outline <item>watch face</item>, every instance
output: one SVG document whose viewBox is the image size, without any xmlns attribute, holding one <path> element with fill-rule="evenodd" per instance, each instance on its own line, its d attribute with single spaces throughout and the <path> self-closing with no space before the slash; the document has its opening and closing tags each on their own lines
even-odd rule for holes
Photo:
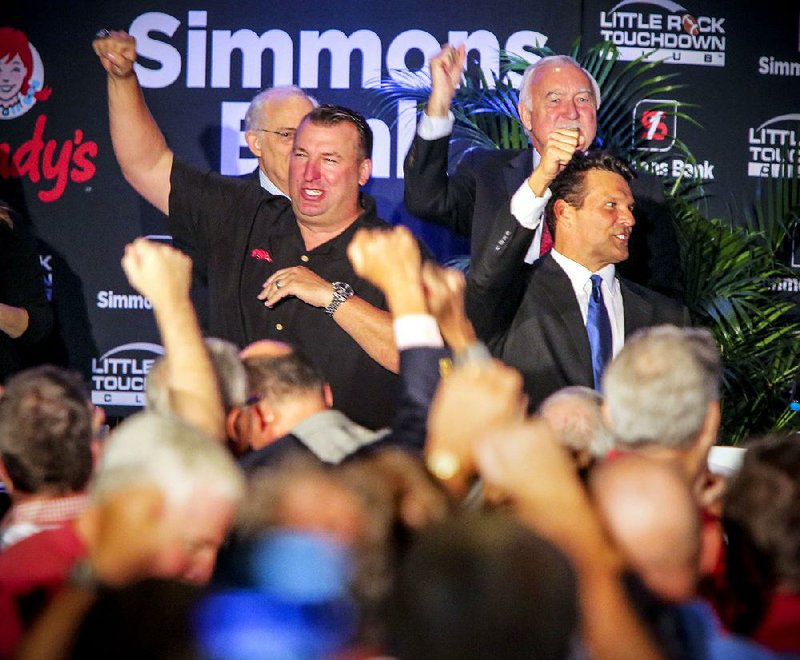
<svg viewBox="0 0 800 660">
<path fill-rule="evenodd" d="M 334 285 L 335 291 L 345 299 L 354 296 L 354 291 L 350 285 L 346 283 L 342 282 L 335 282 Z"/>
</svg>

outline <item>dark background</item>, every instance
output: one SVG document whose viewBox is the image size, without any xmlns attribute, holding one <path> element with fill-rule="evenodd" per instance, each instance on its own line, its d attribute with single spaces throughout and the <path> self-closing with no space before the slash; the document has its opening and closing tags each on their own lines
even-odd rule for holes
<svg viewBox="0 0 800 660">
<path fill-rule="evenodd" d="M 621 46 L 676 34 L 675 30 L 647 28 L 660 19 L 665 27 L 669 16 L 691 14 L 710 46 L 669 53 L 665 70 L 678 73 L 684 88 L 667 98 L 696 105 L 690 111 L 702 128 L 678 118 L 674 131 L 704 167 L 708 214 L 726 216 L 751 206 L 761 179 L 749 174 L 751 132 L 757 139 L 798 141 L 796 133 L 758 132 L 757 128 L 792 130 L 800 121 L 800 76 L 759 73 L 761 58 L 794 64 L 800 70 L 800 9 L 789 4 L 705 0 L 629 2 L 564 0 L 549 3 L 496 0 L 492 2 L 436 3 L 408 0 L 391 3 L 333 0 L 321 4 L 282 0 L 266 2 L 183 2 L 178 0 L 113 2 L 89 0 L 82 2 L 13 2 L 0 11 L 0 25 L 21 28 L 42 57 L 44 85 L 52 89 L 51 96 L 15 119 L 0 120 L 0 192 L 36 227 L 58 320 L 61 358 L 92 380 L 96 402 L 118 407 L 118 413 L 141 401 L 138 376 L 157 355 L 157 336 L 150 309 L 100 308 L 98 292 L 132 295 L 119 264 L 125 244 L 139 235 L 165 235 L 165 219 L 137 195 L 122 178 L 112 153 L 107 122 L 105 75 L 90 47 L 93 34 L 101 27 L 127 29 L 147 21 L 177 24 L 172 35 L 154 32 L 149 36 L 171 47 L 182 68 L 172 84 L 144 89 L 147 101 L 174 152 L 200 166 L 232 173 L 236 159 L 249 157 L 248 151 L 222 150 L 223 137 L 236 141 L 235 128 L 221 126 L 223 103 L 247 103 L 259 89 L 273 85 L 273 56 L 268 49 L 261 58 L 262 74 L 255 84 L 243 85 L 243 58 L 234 51 L 230 61 L 230 83 L 217 88 L 211 85 L 215 32 L 249 30 L 258 35 L 276 29 L 288 36 L 293 62 L 290 82 L 300 83 L 301 73 L 317 61 L 302 52 L 303 32 L 337 30 L 348 36 L 359 30 L 371 31 L 380 41 L 381 77 L 387 77 L 387 53 L 403 41 L 402 32 L 421 31 L 405 38 L 431 47 L 409 50 L 404 63 L 412 70 L 420 68 L 452 31 L 487 32 L 503 48 L 511 35 L 525 30 L 542 34 L 540 44 L 565 53 L 578 35 L 587 47 L 601 40 L 601 22 L 616 21 L 615 36 Z M 396 115 L 376 117 L 376 91 L 362 86 L 362 57 L 356 50 L 350 59 L 350 88 L 331 89 L 331 57 L 324 50 L 318 59 L 319 85 L 308 90 L 322 102 L 342 103 L 386 124 L 390 144 L 374 157 L 390 166 L 367 186 L 385 220 L 409 224 L 441 258 L 467 251 L 462 240 L 408 216 L 402 205 L 402 179 L 396 176 L 413 129 L 396 126 Z M 64 150 L 90 141 L 97 144 L 88 157 L 95 170 L 91 177 L 81 176 L 74 163 L 62 194 L 48 202 L 40 196 L 55 187 L 50 163 Z M 37 121 L 44 121 L 43 148 L 36 168 L 9 165 L 7 154 L 14 155 L 33 136 Z M 206 47 L 205 86 L 187 86 L 188 33 Z M 188 27 L 189 12 L 205 12 L 206 28 Z M 664 152 L 670 176 L 680 153 Z M 158 70 L 160 62 L 142 59 L 143 66 Z M 254 160 L 241 163 L 242 172 L 255 168 Z M 195 47 L 195 70 L 203 70 Z M 632 57 L 649 48 L 633 47 Z M 286 81 L 290 74 L 282 65 L 280 73 Z"/>
</svg>

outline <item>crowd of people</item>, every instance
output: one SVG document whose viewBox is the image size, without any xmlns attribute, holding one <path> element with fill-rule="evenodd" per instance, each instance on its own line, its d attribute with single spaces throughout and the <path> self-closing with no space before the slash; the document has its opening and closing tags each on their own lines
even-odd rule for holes
<svg viewBox="0 0 800 660">
<path fill-rule="evenodd" d="M 259 160 L 258 171 L 239 179 L 201 172 L 176 158 L 149 112 L 135 74 L 135 41 L 126 33 L 101 31 L 93 45 L 107 76 L 111 137 L 124 177 L 142 196 L 167 215 L 178 248 L 138 238 L 126 247 L 121 266 L 132 287 L 151 302 L 165 354 L 147 374 L 147 408 L 108 430 L 102 409 L 93 406 L 79 375 L 49 364 L 9 376 L 0 399 L 0 476 L 11 501 L 0 526 L 0 657 L 399 658 L 777 658 L 800 657 L 800 446 L 796 435 L 755 440 L 734 475 L 712 471 L 708 454 L 720 439 L 722 360 L 711 333 L 689 326 L 669 222 L 652 185 L 613 154 L 591 149 L 601 95 L 592 77 L 568 57 L 545 58 L 530 67 L 521 82 L 520 113 L 533 149 L 472 153 L 448 176 L 447 145 L 453 122 L 449 109 L 464 68 L 465 48 L 446 46 L 431 61 L 432 91 L 406 162 L 406 202 L 410 210 L 472 237 L 469 273 L 441 268 L 407 229 L 380 221 L 373 200 L 359 190 L 370 178 L 372 133 L 361 115 L 341 106 L 321 105 L 296 87 L 269 90 L 256 96 L 244 122 L 247 144 Z M 208 288 L 210 338 L 204 338 L 191 292 Z M 10 318 L 34 322 L 22 299 Z M 616 271 L 631 256 L 633 282 Z M 19 338 L 26 327 L 11 324 L 0 333 Z"/>
</svg>

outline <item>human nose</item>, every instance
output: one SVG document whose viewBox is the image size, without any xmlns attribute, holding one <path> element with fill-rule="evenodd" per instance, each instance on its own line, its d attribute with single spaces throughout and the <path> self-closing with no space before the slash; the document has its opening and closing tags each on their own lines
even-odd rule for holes
<svg viewBox="0 0 800 660">
<path fill-rule="evenodd" d="M 304 179 L 307 181 L 314 181 L 320 178 L 320 167 L 318 159 L 314 158 L 308 158 L 305 168 L 304 173 Z"/>
<path fill-rule="evenodd" d="M 631 208 L 623 207 L 620 214 L 620 221 L 624 224 L 632 228 L 636 223 L 635 217 Z"/>
<path fill-rule="evenodd" d="M 578 107 L 574 100 L 568 100 L 563 106 L 564 112 L 564 116 L 571 119 L 577 119 L 579 116 Z"/>
</svg>

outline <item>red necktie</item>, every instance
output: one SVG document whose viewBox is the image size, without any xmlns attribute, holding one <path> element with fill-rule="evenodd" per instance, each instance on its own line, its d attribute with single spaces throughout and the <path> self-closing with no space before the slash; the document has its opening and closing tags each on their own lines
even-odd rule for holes
<svg viewBox="0 0 800 660">
<path fill-rule="evenodd" d="M 553 245 L 553 240 L 549 229 L 546 223 L 542 219 L 542 233 L 539 256 L 542 256 L 549 252 Z"/>
</svg>

